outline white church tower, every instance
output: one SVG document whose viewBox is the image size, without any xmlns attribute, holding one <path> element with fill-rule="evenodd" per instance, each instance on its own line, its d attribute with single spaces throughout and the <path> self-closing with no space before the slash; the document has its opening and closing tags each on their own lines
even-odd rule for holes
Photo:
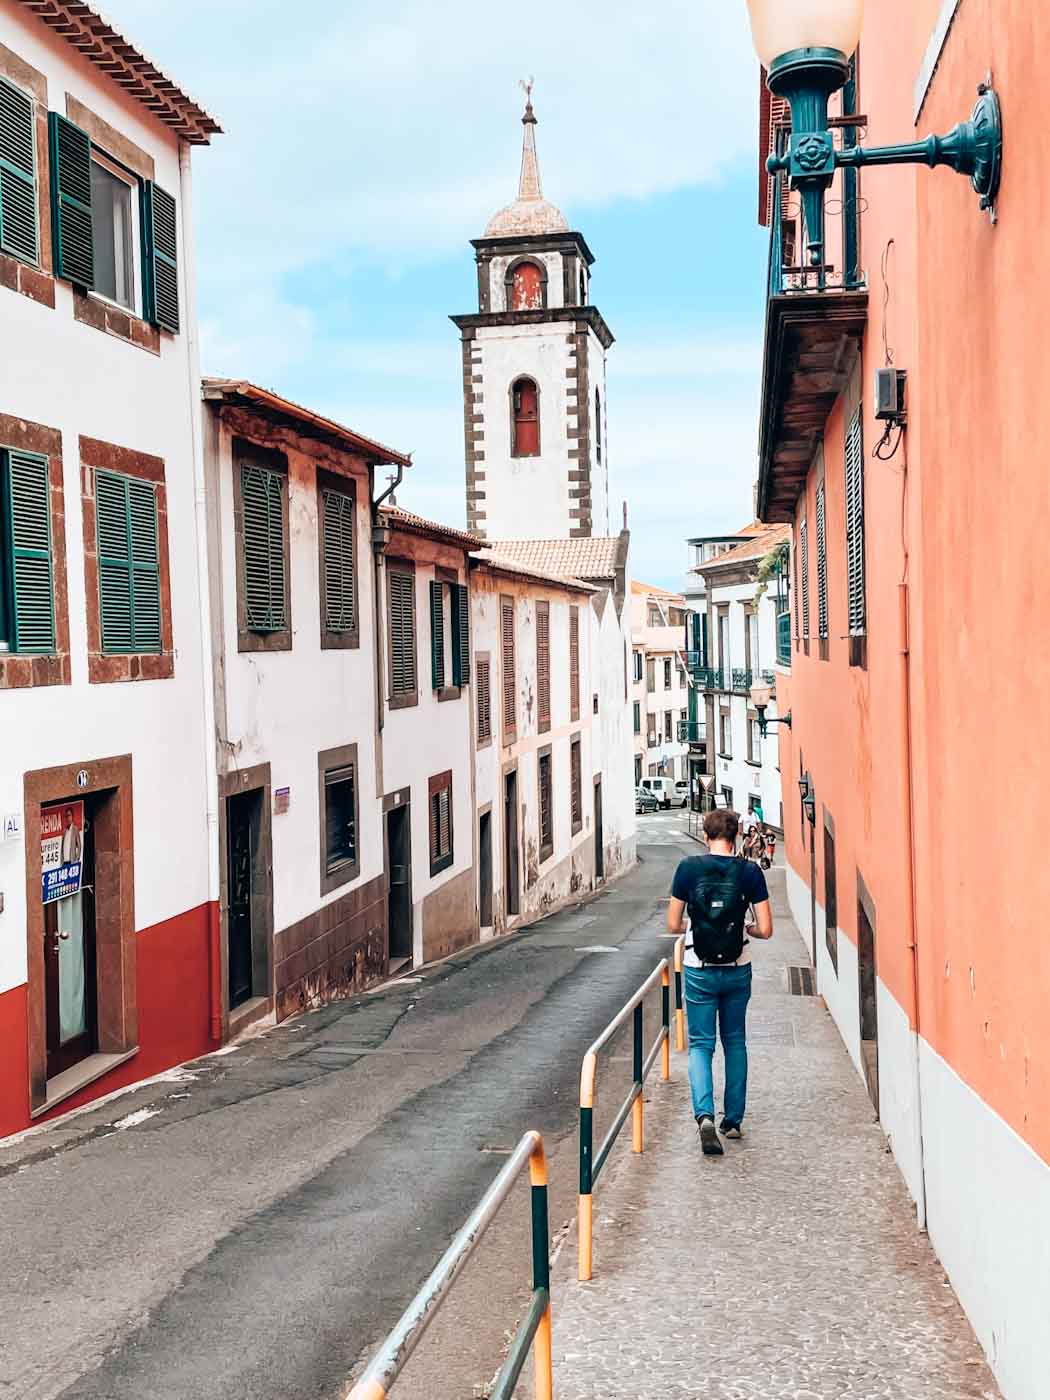
<svg viewBox="0 0 1050 1400">
<path fill-rule="evenodd" d="M 461 331 L 465 414 L 467 513 L 468 528 L 491 540 L 585 537 L 610 534 L 606 433 L 606 354 L 614 338 L 591 299 L 590 270 L 594 258 L 580 233 L 570 231 L 562 212 L 543 198 L 535 142 L 536 121 L 528 84 L 518 198 L 493 216 L 482 238 L 474 240 L 478 277 L 478 312 L 451 318 Z"/>
</svg>

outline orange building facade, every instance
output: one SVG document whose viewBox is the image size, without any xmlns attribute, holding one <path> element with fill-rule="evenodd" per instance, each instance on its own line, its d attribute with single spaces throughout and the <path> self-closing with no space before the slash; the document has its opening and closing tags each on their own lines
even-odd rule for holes
<svg viewBox="0 0 1050 1400">
<path fill-rule="evenodd" d="M 777 672 L 778 711 L 793 720 L 780 734 L 790 905 L 813 951 L 820 989 L 865 1082 L 920 1215 L 1009 1400 L 1043 1400 L 1050 1371 L 1050 1013 L 1050 945 L 1041 920 L 1040 873 L 1045 867 L 1042 801 L 1050 771 L 1045 730 L 1050 657 L 1040 644 L 1050 606 L 1050 575 L 1031 537 L 1050 514 L 1050 378 L 1044 350 L 1050 291 L 1039 257 L 1050 227 L 1050 130 L 1037 102 L 1050 8 L 991 0 L 886 0 L 869 5 L 853 76 L 835 110 L 867 145 L 883 146 L 946 131 L 968 115 L 979 83 L 991 77 L 1002 103 L 1006 153 L 995 214 L 982 211 L 968 179 L 916 165 L 863 170 L 829 192 L 826 287 L 805 272 L 795 195 L 760 174 L 760 218 L 771 225 L 773 247 L 764 370 L 759 517 L 792 525 L 793 663 Z M 875 372 L 890 367 L 907 373 L 904 425 L 875 418 Z M 762 159 L 782 139 L 787 112 L 762 89 Z"/>
</svg>

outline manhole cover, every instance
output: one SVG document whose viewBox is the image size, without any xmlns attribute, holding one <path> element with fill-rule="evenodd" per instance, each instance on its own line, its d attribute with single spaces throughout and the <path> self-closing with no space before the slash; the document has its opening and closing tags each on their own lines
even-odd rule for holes
<svg viewBox="0 0 1050 1400">
<path fill-rule="evenodd" d="M 789 989 L 792 995 L 801 996 L 816 996 L 816 988 L 813 969 L 809 967 L 797 966 L 788 966 Z"/>
</svg>

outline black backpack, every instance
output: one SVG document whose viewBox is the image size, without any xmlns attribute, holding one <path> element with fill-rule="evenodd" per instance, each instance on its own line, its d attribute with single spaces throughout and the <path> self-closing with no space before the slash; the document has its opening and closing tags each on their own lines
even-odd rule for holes
<svg viewBox="0 0 1050 1400">
<path fill-rule="evenodd" d="M 750 902 L 742 887 L 747 862 L 734 858 L 726 865 L 706 858 L 691 891 L 688 906 L 692 935 L 691 945 L 700 962 L 721 965 L 734 964 L 740 957 L 745 946 L 744 929 L 746 914 Z"/>
</svg>

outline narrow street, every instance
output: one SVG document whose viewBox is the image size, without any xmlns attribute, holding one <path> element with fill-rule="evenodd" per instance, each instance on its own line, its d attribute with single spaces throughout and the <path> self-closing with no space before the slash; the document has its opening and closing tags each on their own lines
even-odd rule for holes
<svg viewBox="0 0 1050 1400">
<path fill-rule="evenodd" d="M 663 907 L 674 863 L 691 843 L 682 835 L 684 812 L 641 818 L 639 866 L 593 901 L 372 994 L 319 1010 L 0 1149 L 0 1199 L 7 1266 L 2 1287 L 5 1326 L 0 1344 L 0 1393 L 28 1400 L 169 1397 L 179 1400 L 329 1396 L 392 1325 L 525 1127 L 542 1129 L 552 1158 L 552 1230 L 573 1214 L 576 1189 L 576 1105 L 580 1060 L 588 1044 L 670 945 L 662 933 Z M 526 1195 L 512 1200 L 398 1389 L 399 1397 L 440 1393 L 470 1397 L 492 1376 L 520 1308 L 528 1267 Z M 629 1070 L 624 1051 L 615 1047 L 602 1082 L 604 1114 L 612 1115 Z M 658 1002 L 647 1008 L 647 1037 L 655 1032 Z"/>
</svg>

